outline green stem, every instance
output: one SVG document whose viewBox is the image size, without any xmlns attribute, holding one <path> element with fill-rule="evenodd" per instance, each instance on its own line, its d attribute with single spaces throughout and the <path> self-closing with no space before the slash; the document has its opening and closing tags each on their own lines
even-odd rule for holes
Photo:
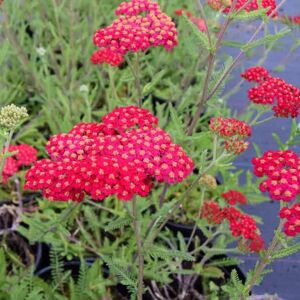
<svg viewBox="0 0 300 300">
<path fill-rule="evenodd" d="M 14 131 L 15 130 L 10 130 L 9 134 L 8 134 L 4 147 L 3 155 L 1 152 L 0 155 L 0 159 L 1 157 L 0 164 L 0 184 L 2 181 L 2 172 L 5 165 L 6 157 L 9 151 L 9 147 L 11 142 Z M 2 148 L 1 151 L 2 153 Z"/>
<path fill-rule="evenodd" d="M 138 277 L 137 296 L 137 300 L 142 300 L 143 296 L 143 288 L 144 266 L 144 262 L 142 244 L 142 239 L 141 235 L 140 228 L 139 216 L 137 206 L 136 199 L 135 196 L 132 200 L 132 209 L 133 225 L 135 233 L 136 241 L 137 245 L 138 265 Z"/>
<path fill-rule="evenodd" d="M 253 287 L 256 283 L 262 273 L 267 266 L 267 265 L 271 263 L 272 260 L 272 256 L 275 251 L 278 250 L 278 246 L 280 242 L 279 235 L 275 234 L 272 241 L 271 242 L 269 247 L 263 255 L 253 272 L 253 275 L 250 281 L 245 288 L 245 294 L 248 295 Z M 281 220 L 277 228 L 276 232 L 281 232 L 283 228 L 285 220 Z M 241 300 L 245 299 L 242 295 L 240 299 Z"/>
</svg>

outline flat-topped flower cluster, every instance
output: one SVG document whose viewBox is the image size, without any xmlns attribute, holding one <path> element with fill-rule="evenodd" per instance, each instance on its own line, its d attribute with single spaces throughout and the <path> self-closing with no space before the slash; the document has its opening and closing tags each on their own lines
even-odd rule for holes
<svg viewBox="0 0 300 300">
<path fill-rule="evenodd" d="M 215 10 L 219 10 L 223 9 L 223 13 L 228 13 L 231 9 L 233 1 L 231 0 L 207 0 L 208 5 Z M 259 1 L 257 0 L 252 0 L 251 2 L 247 4 L 248 0 L 237 0 L 236 4 L 234 9 L 237 10 L 242 9 L 247 12 L 249 12 L 257 10 L 260 8 Z M 268 16 L 272 14 L 273 17 L 277 17 L 278 13 L 273 11 L 276 9 L 276 0 L 262 0 L 261 2 L 262 8 L 264 8 L 268 9 L 267 12 Z"/>
<path fill-rule="evenodd" d="M 51 138 L 46 147 L 51 159 L 43 159 L 37 162 L 26 174 L 26 188 L 33 190 L 42 190 L 45 197 L 51 200 L 65 201 L 69 200 L 82 201 L 85 193 L 95 200 L 102 200 L 111 195 L 115 195 L 122 200 L 130 200 L 135 194 L 144 197 L 148 195 L 155 180 L 159 182 L 166 182 L 170 184 L 180 182 L 193 171 L 193 162 L 179 145 L 173 143 L 169 134 L 157 127 L 158 119 L 145 109 L 130 106 L 116 109 L 102 118 L 102 123 L 82 123 L 75 126 L 70 132 L 56 135 Z"/>
<path fill-rule="evenodd" d="M 159 4 L 150 0 L 131 0 L 131 1 L 121 3 L 115 12 L 118 17 L 112 24 L 104 28 L 97 30 L 93 39 L 95 45 L 100 48 L 92 55 L 91 60 L 94 64 L 99 64 L 106 63 L 116 67 L 123 62 L 125 55 L 129 52 L 145 51 L 151 47 L 161 46 L 168 50 L 172 50 L 178 43 L 176 26 L 170 17 L 161 11 Z"/>
<path fill-rule="evenodd" d="M 248 81 L 256 83 L 256 86 L 252 87 L 248 92 L 249 100 L 256 104 L 266 105 L 273 106 L 272 108 L 276 117 L 290 117 L 294 118 L 299 115 L 300 105 L 300 90 L 296 87 L 288 83 L 284 80 L 280 78 L 271 76 L 265 68 L 258 66 L 247 69 L 241 76 Z"/>
<path fill-rule="evenodd" d="M 4 166 L 2 173 L 2 183 L 7 183 L 8 179 L 18 172 L 19 171 L 21 167 L 30 165 L 37 160 L 37 150 L 31 146 L 26 144 L 22 144 L 18 145 L 10 145 L 8 151 L 8 152 L 12 154 L 13 153 L 14 154 L 6 158 Z"/>
<path fill-rule="evenodd" d="M 252 217 L 244 213 L 233 206 L 239 204 L 246 204 L 247 200 L 245 196 L 241 193 L 234 190 L 230 190 L 222 194 L 222 196 L 228 205 L 222 208 L 217 202 L 213 200 L 207 201 L 204 204 L 201 211 L 201 217 L 206 219 L 208 223 L 217 225 L 227 221 L 229 225 L 230 230 L 233 237 L 237 238 L 241 238 L 239 245 L 243 250 L 249 251 L 258 252 L 264 249 L 264 242 L 260 234 L 259 228 L 257 227 L 256 222 Z"/>
</svg>

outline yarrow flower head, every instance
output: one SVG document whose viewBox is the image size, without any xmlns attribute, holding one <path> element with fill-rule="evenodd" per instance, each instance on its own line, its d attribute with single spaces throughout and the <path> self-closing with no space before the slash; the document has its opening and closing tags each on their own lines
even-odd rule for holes
<svg viewBox="0 0 300 300">
<path fill-rule="evenodd" d="M 28 115 L 27 111 L 25 107 L 19 107 L 13 104 L 2 107 L 0 110 L 0 127 L 2 127 L 7 130 L 14 130 L 22 121 L 28 117 Z"/>
<path fill-rule="evenodd" d="M 281 21 L 284 23 L 291 23 L 291 24 L 300 26 L 300 15 L 296 16 L 283 16 L 281 17 Z"/>
<path fill-rule="evenodd" d="M 241 238 L 240 247 L 244 250 L 256 252 L 263 250 L 264 246 L 264 242 L 260 235 L 260 232 L 258 228 L 254 219 L 250 216 L 245 214 L 233 207 L 229 207 L 221 208 L 219 204 L 212 200 L 211 201 L 205 202 L 202 208 L 201 212 L 200 217 L 207 219 L 208 223 L 213 224 L 221 224 L 222 222 L 227 220 L 233 237 L 237 238 Z"/>
<path fill-rule="evenodd" d="M 94 64 L 98 64 L 107 63 L 113 66 L 119 66 L 123 61 L 125 55 L 129 52 L 145 51 L 151 47 L 161 46 L 170 51 L 178 44 L 176 27 L 171 18 L 161 11 L 158 3 L 148 0 L 131 0 L 131 1 L 121 3 L 116 10 L 117 19 L 110 25 L 104 28 L 97 30 L 93 38 L 94 44 L 98 46 L 99 50 L 92 55 L 91 60 Z"/>
<path fill-rule="evenodd" d="M 7 182 L 9 178 L 19 171 L 20 168 L 24 166 L 28 166 L 35 162 L 37 159 L 37 150 L 31 146 L 26 144 L 22 144 L 18 145 L 10 145 L 8 151 L 9 152 L 14 154 L 6 159 L 2 173 L 3 184 Z"/>
<path fill-rule="evenodd" d="M 286 201 L 288 202 L 296 198 L 296 197 L 300 192 L 300 159 L 297 154 L 290 150 L 283 151 L 268 151 L 264 153 L 262 157 L 253 158 L 252 162 L 254 166 L 254 174 L 259 177 L 267 177 L 260 185 L 260 190 L 263 192 L 268 192 L 271 198 L 271 199 L 278 200 Z"/>
<path fill-rule="evenodd" d="M 69 133 L 56 135 L 49 140 L 46 148 L 51 158 L 39 161 L 26 174 L 26 188 L 34 190 L 42 190 L 45 197 L 51 200 L 65 201 L 70 200 L 81 201 L 86 193 L 94 200 L 102 200 L 111 195 L 115 195 L 122 200 L 130 200 L 134 195 L 147 196 L 152 188 L 154 181 L 165 182 L 172 184 L 180 182 L 193 171 L 193 162 L 186 154 L 180 146 L 173 143 L 170 136 L 163 130 L 157 127 L 158 119 L 145 109 L 130 106 L 116 109 L 102 118 L 102 123 L 82 123 L 75 126 Z"/>
<path fill-rule="evenodd" d="M 284 231 L 286 235 L 290 237 L 294 237 L 298 235 L 300 232 L 300 204 L 296 203 L 290 208 L 285 207 L 280 210 L 280 218 L 282 219 L 286 219 L 286 223 L 284 225 Z"/>
<path fill-rule="evenodd" d="M 207 0 L 208 5 L 215 10 L 218 10 L 223 9 L 223 13 L 228 13 L 231 9 L 231 8 L 233 1 L 231 0 Z M 237 0 L 234 10 L 238 10 L 242 8 L 243 8 L 244 11 L 249 12 L 257 10 L 260 8 L 258 0 L 253 0 L 248 4 L 247 5 L 248 0 Z M 268 8 L 267 14 L 270 15 L 272 14 L 272 18 L 273 17 L 279 16 L 277 12 L 273 12 L 276 10 L 276 0 L 262 0 L 262 7 L 267 9 Z"/>
<path fill-rule="evenodd" d="M 248 91 L 249 100 L 256 104 L 267 105 L 273 106 L 274 115 L 277 117 L 290 117 L 294 118 L 299 115 L 300 105 L 300 90 L 296 87 L 286 82 L 280 78 L 270 76 L 268 71 L 261 67 L 253 67 L 249 69 L 244 73 L 240 76 L 251 82 L 256 82 L 257 84 Z"/>
<path fill-rule="evenodd" d="M 237 155 L 245 151 L 248 147 L 249 143 L 243 140 L 246 138 L 251 136 L 251 127 L 246 123 L 242 121 L 236 119 L 230 118 L 225 118 L 220 117 L 216 118 L 211 118 L 209 127 L 210 127 L 211 132 L 225 139 L 225 149 L 229 152 L 233 153 Z"/>
<path fill-rule="evenodd" d="M 223 193 L 222 192 L 222 196 L 226 201 L 227 203 L 232 206 L 237 204 L 241 204 L 243 205 L 247 203 L 247 200 L 246 196 L 242 193 L 238 191 L 234 190 L 229 190 Z"/>
</svg>

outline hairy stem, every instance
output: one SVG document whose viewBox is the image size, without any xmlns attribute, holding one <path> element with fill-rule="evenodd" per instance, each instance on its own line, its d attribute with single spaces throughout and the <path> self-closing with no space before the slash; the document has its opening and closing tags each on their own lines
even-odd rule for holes
<svg viewBox="0 0 300 300">
<path fill-rule="evenodd" d="M 138 277 L 137 296 L 137 300 L 142 300 L 143 294 L 143 287 L 144 267 L 144 262 L 142 244 L 142 240 L 140 228 L 139 216 L 137 207 L 136 198 L 134 197 L 132 201 L 132 209 L 133 225 L 135 233 L 136 241 L 137 245 L 138 265 Z"/>
</svg>

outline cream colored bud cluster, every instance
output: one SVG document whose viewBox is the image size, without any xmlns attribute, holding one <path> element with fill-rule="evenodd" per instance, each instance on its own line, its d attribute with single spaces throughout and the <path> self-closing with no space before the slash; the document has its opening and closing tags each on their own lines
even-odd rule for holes
<svg viewBox="0 0 300 300">
<path fill-rule="evenodd" d="M 217 182 L 215 178 L 213 176 L 205 174 L 205 175 L 202 176 L 199 180 L 199 184 L 203 186 L 204 187 L 209 190 L 213 190 L 217 188 Z"/>
<path fill-rule="evenodd" d="M 2 127 L 5 129 L 12 130 L 16 128 L 22 121 L 28 117 L 27 109 L 24 107 L 19 107 L 13 104 L 2 107 L 0 110 L 0 127 Z"/>
</svg>

